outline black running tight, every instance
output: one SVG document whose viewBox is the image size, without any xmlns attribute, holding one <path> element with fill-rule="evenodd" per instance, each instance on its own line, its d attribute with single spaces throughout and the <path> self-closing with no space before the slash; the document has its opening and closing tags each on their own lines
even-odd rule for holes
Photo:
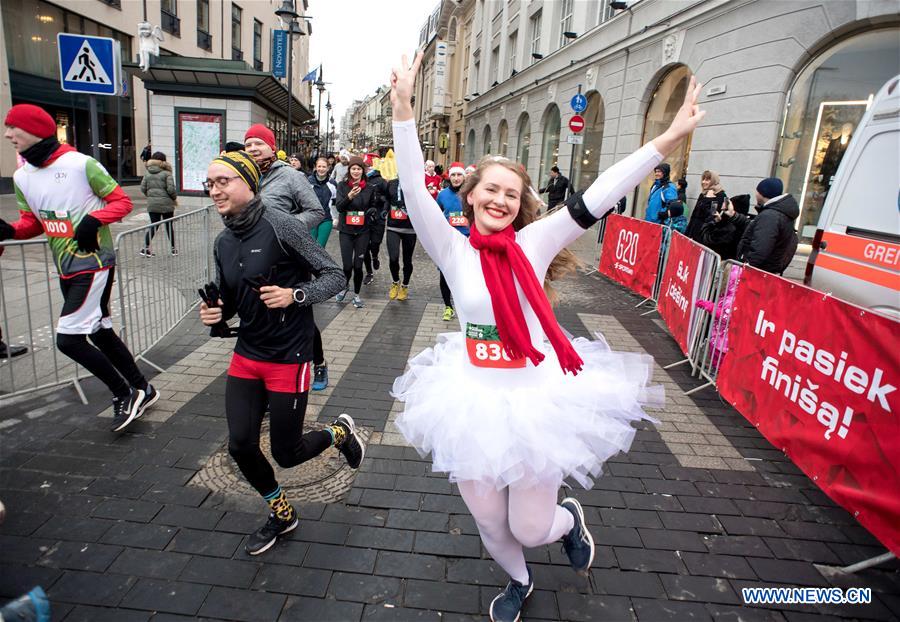
<svg viewBox="0 0 900 622">
<path fill-rule="evenodd" d="M 363 259 L 369 244 L 370 233 L 367 231 L 355 234 L 342 231 L 339 234 L 339 240 L 344 274 L 348 281 L 348 287 L 352 274 L 354 293 L 359 294 L 362 285 L 363 275 Z"/>
<path fill-rule="evenodd" d="M 413 272 L 413 254 L 417 241 L 417 237 L 415 233 L 401 234 L 394 231 L 387 231 L 387 246 L 389 258 L 389 266 L 393 282 L 400 282 L 400 258 L 402 246 L 403 279 L 402 284 L 405 286 L 409 285 L 410 279 Z"/>
<path fill-rule="evenodd" d="M 443 301 L 446 307 L 452 307 L 451 291 L 445 279 L 443 274 L 439 271 L 439 281 L 440 289 Z"/>
<path fill-rule="evenodd" d="M 285 393 L 268 391 L 262 380 L 239 378 L 229 375 L 226 382 L 225 407 L 229 433 L 229 452 L 250 484 L 263 496 L 270 494 L 279 487 L 272 467 L 259 448 L 261 425 L 268 404 L 270 411 L 270 440 L 272 457 L 281 468 L 289 468 L 309 460 L 320 454 L 333 444 L 331 434 L 324 430 L 302 433 L 308 393 Z"/>
<path fill-rule="evenodd" d="M 120 397 L 127 396 L 131 388 L 146 389 L 147 381 L 138 368 L 131 353 L 115 332 L 109 328 L 102 328 L 89 336 L 94 345 L 89 344 L 85 334 L 57 334 L 57 347 L 64 354 L 79 364 L 104 383 L 115 396 Z"/>
</svg>

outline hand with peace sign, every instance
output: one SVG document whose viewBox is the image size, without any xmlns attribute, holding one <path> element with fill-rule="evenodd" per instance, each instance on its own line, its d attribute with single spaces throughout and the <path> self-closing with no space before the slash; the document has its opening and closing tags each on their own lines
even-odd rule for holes
<svg viewBox="0 0 900 622">
<path fill-rule="evenodd" d="M 701 109 L 697 103 L 703 85 L 697 82 L 696 77 L 692 76 L 685 94 L 684 102 L 667 130 L 662 134 L 654 139 L 653 143 L 657 150 L 665 157 L 669 155 L 677 147 L 680 142 L 694 131 L 707 112 Z"/>
<path fill-rule="evenodd" d="M 406 55 L 402 55 L 400 67 L 392 68 L 391 79 L 391 101 L 394 121 L 405 121 L 413 118 L 412 99 L 415 79 L 421 64 L 423 56 L 422 51 L 417 51 L 411 66 Z"/>
</svg>

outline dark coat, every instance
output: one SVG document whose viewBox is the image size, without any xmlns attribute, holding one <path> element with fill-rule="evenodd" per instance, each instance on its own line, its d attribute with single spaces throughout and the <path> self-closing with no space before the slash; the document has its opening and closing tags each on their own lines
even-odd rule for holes
<svg viewBox="0 0 900 622">
<path fill-rule="evenodd" d="M 171 214 L 175 211 L 177 195 L 171 165 L 165 161 L 152 159 L 147 162 L 147 172 L 142 179 L 140 186 L 142 193 L 148 197 L 147 206 L 148 212 L 153 213 Z"/>
<path fill-rule="evenodd" d="M 337 231 L 353 234 L 359 234 L 370 230 L 374 221 L 377 217 L 376 191 L 374 187 L 366 181 L 366 185 L 356 197 L 351 200 L 348 195 L 351 189 L 347 181 L 341 181 L 337 187 L 336 208 L 339 214 Z M 346 224 L 346 212 L 362 212 L 366 215 L 364 224 L 359 226 Z"/>
<path fill-rule="evenodd" d="M 546 186 L 540 189 L 540 193 L 548 192 L 548 206 L 551 208 L 565 201 L 569 188 L 569 179 L 560 174 L 555 178 L 550 178 Z"/>
<path fill-rule="evenodd" d="M 700 231 L 704 224 L 710 220 L 719 207 L 723 206 L 726 199 L 726 195 L 724 191 L 720 191 L 713 197 L 709 197 L 704 193 L 698 198 L 694 208 L 691 213 L 686 232 L 687 237 L 699 242 L 699 237 Z"/>
<path fill-rule="evenodd" d="M 799 206 L 792 195 L 786 194 L 769 204 L 758 207 L 759 215 L 749 223 L 737 247 L 737 259 L 759 269 L 773 273 L 781 273 L 784 257 L 792 243 L 795 235 L 794 223 L 799 214 Z"/>
</svg>

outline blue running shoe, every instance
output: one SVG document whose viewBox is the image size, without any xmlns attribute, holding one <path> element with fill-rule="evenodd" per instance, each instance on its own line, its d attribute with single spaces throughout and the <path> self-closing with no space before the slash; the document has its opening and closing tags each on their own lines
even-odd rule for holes
<svg viewBox="0 0 900 622">
<path fill-rule="evenodd" d="M 594 541 L 585 523 L 584 514 L 581 504 L 575 498 L 567 497 L 559 504 L 573 514 L 574 526 L 562 539 L 563 549 L 567 556 L 573 569 L 580 574 L 586 574 L 593 560 L 595 551 L 594 546 Z"/>
<path fill-rule="evenodd" d="M 327 365 L 323 364 L 314 366 L 314 377 L 311 390 L 318 391 L 324 390 L 328 385 L 328 370 Z"/>
<path fill-rule="evenodd" d="M 529 579 L 527 586 L 511 579 L 504 590 L 493 599 L 490 606 L 489 614 L 492 622 L 518 622 L 521 618 L 521 610 L 525 601 L 533 591 L 534 583 L 531 569 L 528 568 Z"/>
<path fill-rule="evenodd" d="M 0 619 L 6 620 L 10 622 L 50 622 L 51 618 L 50 604 L 46 594 L 40 586 L 34 588 L 27 594 L 9 603 L 0 610 Z"/>
</svg>

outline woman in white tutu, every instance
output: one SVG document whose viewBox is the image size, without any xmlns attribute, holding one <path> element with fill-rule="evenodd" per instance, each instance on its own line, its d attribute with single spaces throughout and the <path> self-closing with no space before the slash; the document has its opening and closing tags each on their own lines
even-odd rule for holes
<svg viewBox="0 0 900 622">
<path fill-rule="evenodd" d="M 534 586 L 522 549 L 561 540 L 574 570 L 587 573 L 595 551 L 580 504 L 572 497 L 557 504 L 557 492 L 566 476 L 589 488 L 608 458 L 630 447 L 634 434 L 631 422 L 647 418 L 641 404 L 662 405 L 662 391 L 648 387 L 652 363 L 651 357 L 611 352 L 603 340 L 567 339 L 555 319 L 542 283 L 566 267 L 565 247 L 615 207 L 617 201 L 647 176 L 695 127 L 704 114 L 696 104 L 700 87 L 692 80 L 682 107 L 668 131 L 609 169 L 582 194 L 571 197 L 565 208 L 537 221 L 538 203 L 529 191 L 530 181 L 522 166 L 505 158 L 486 157 L 466 180 L 459 197 L 471 226 L 468 239 L 449 224 L 425 187 L 423 159 L 411 104 L 414 80 L 423 56 L 419 53 L 410 67 L 406 56 L 391 75 L 394 142 L 398 171 L 410 218 L 421 243 L 443 273 L 452 291 L 462 332 L 442 335 L 437 344 L 414 357 L 406 374 L 395 381 L 392 394 L 406 405 L 396 425 L 421 454 L 432 453 L 434 470 L 448 472 L 472 514 L 486 549 L 512 579 L 491 604 L 490 615 L 495 622 L 518 620 L 522 605 Z"/>
</svg>

